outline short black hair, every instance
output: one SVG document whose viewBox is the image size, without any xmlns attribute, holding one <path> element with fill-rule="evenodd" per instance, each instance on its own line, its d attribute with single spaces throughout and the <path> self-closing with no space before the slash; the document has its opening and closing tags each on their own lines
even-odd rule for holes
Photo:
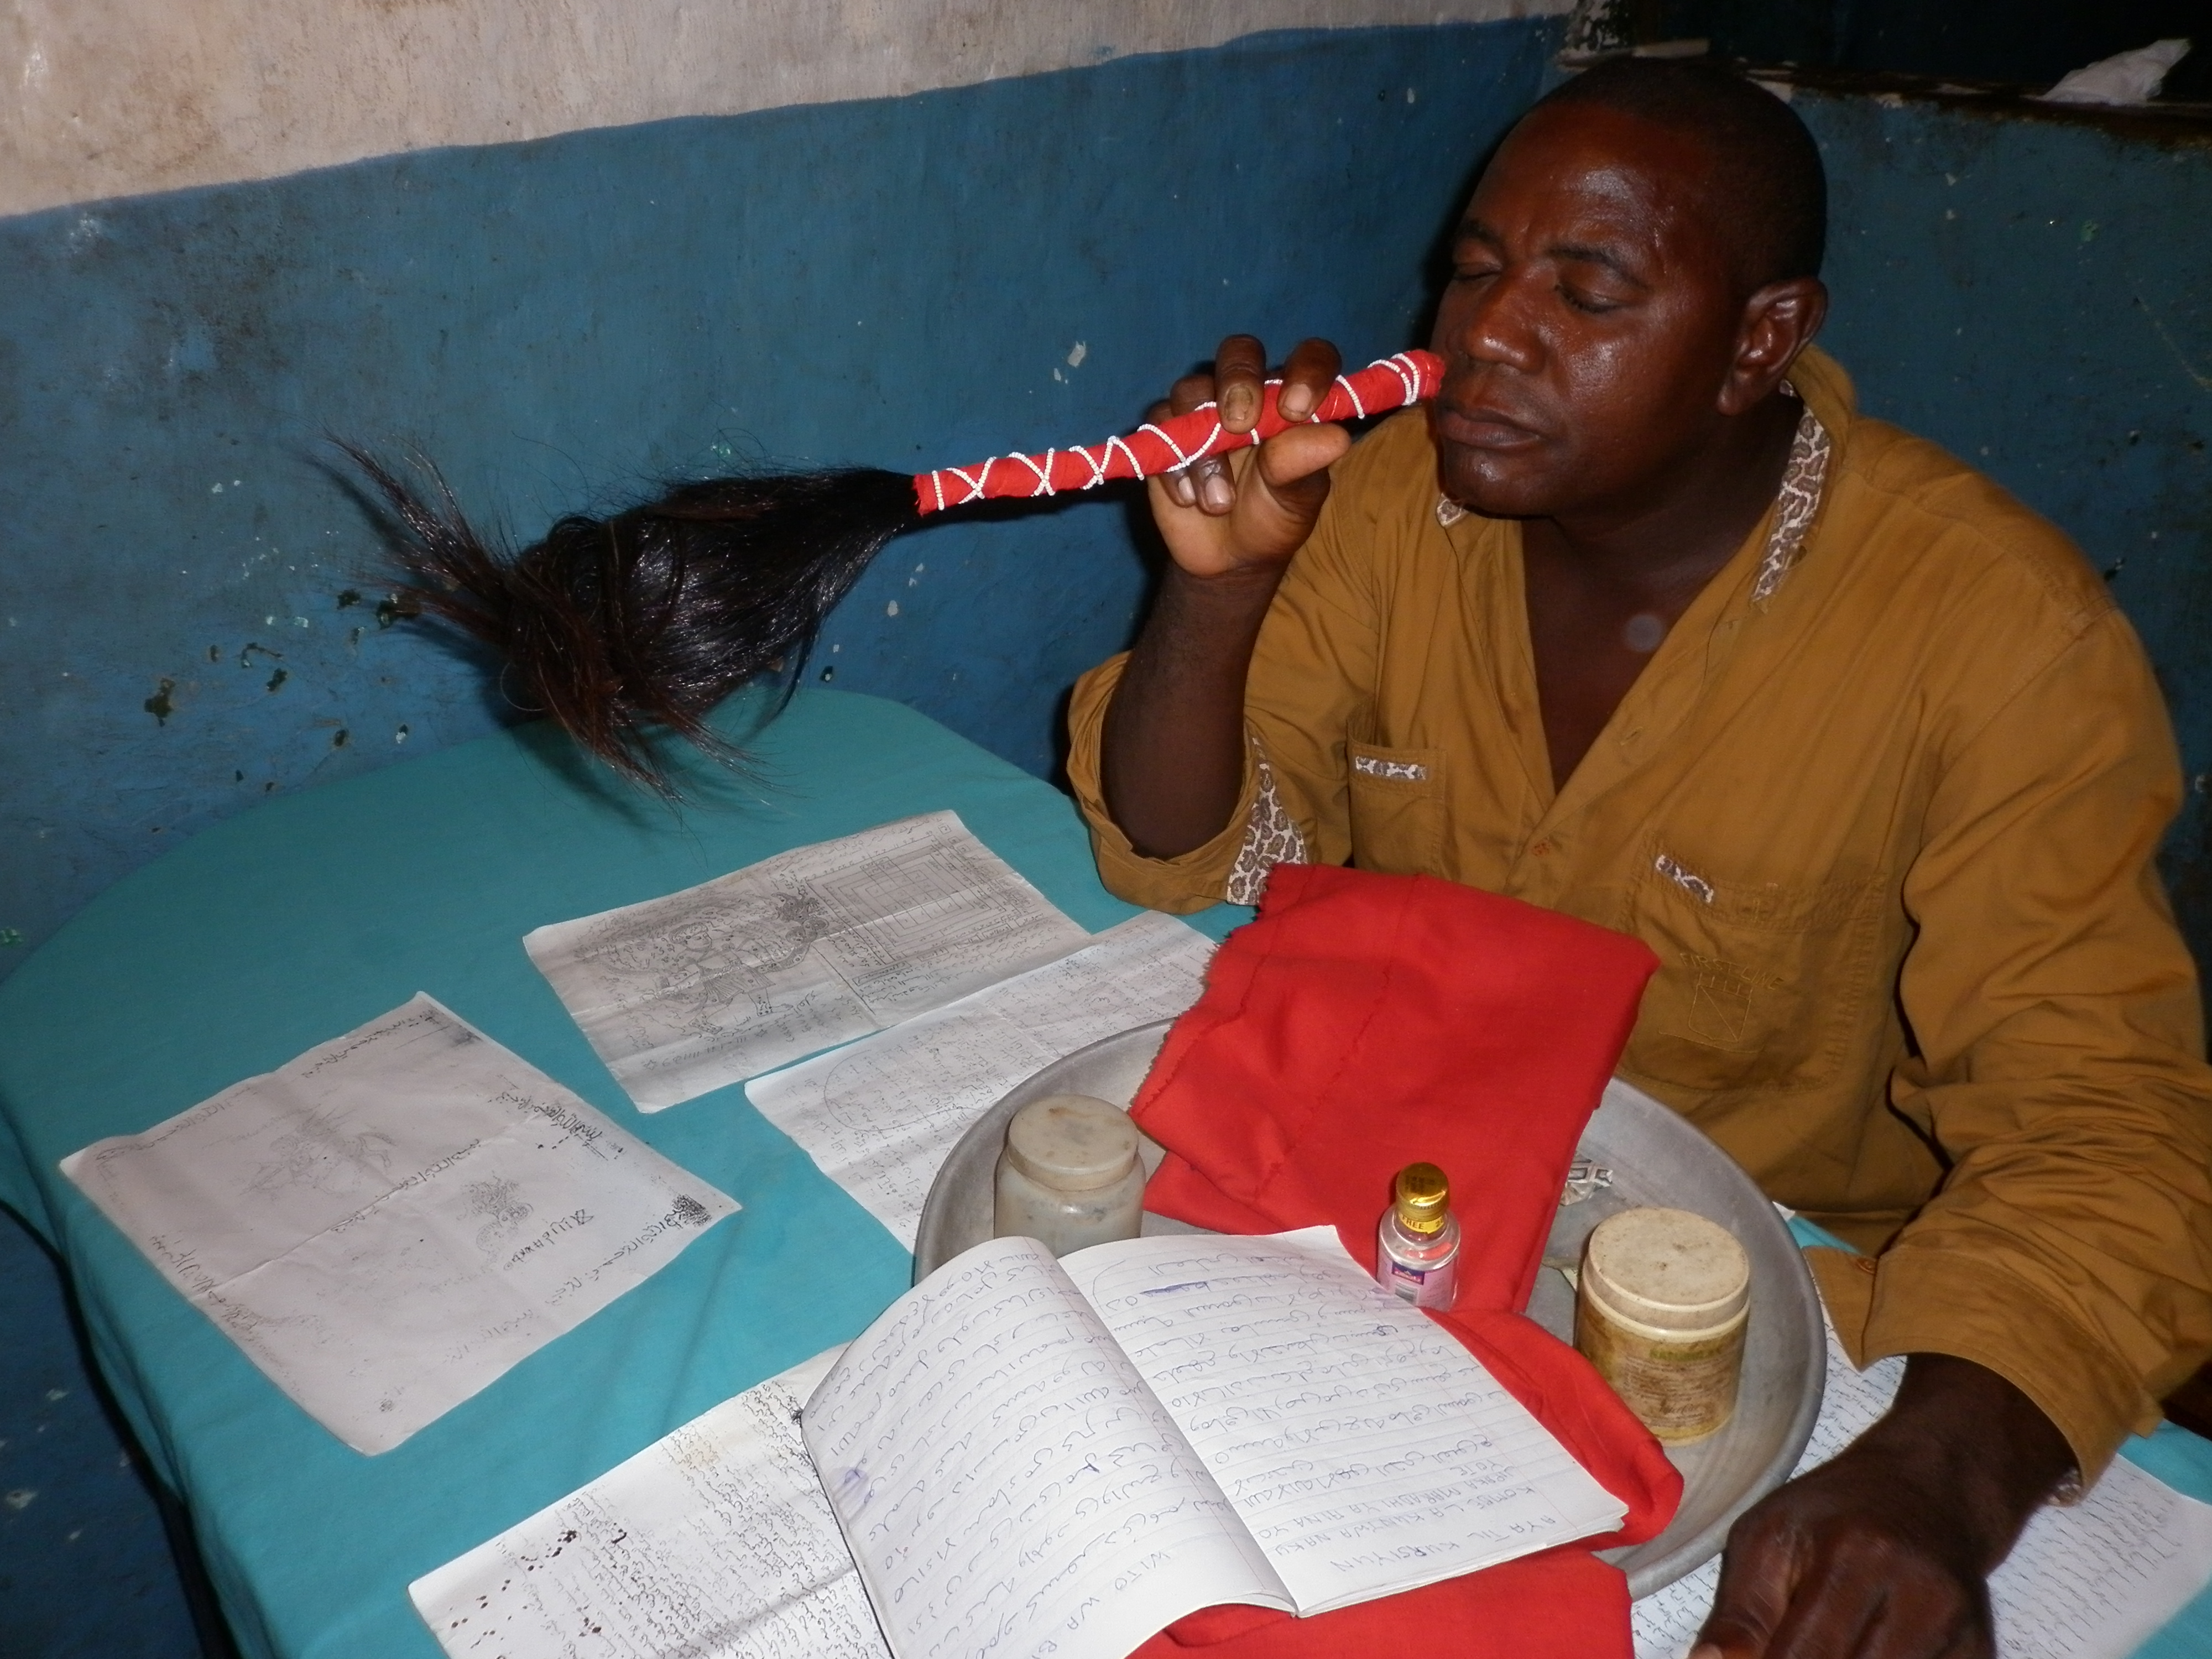
<svg viewBox="0 0 2212 1659">
<path fill-rule="evenodd" d="M 1819 276 L 1826 240 L 1826 179 L 1817 143 L 1800 118 L 1779 97 L 1741 75 L 1710 61 L 1626 58 L 1603 60 L 1549 93 L 1535 107 L 1592 103 L 1702 138 L 1714 160 L 1707 198 L 1739 249 L 1744 278 L 1752 290 L 1777 281 Z"/>
</svg>

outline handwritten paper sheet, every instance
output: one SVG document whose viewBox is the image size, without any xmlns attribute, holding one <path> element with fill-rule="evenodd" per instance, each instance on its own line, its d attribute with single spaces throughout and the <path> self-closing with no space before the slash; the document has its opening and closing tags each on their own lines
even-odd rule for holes
<svg viewBox="0 0 2212 1659">
<path fill-rule="evenodd" d="M 2120 1457 L 2077 1505 L 2045 1507 L 2033 1518 L 2010 1556 L 1989 1581 L 1999 1659 L 2124 1659 L 2212 1581 L 2212 1506 L 2186 1497 Z M 1881 1359 L 1863 1372 L 1856 1370 L 1829 1326 L 1827 1389 L 1811 1440 L 1792 1477 L 1832 1459 L 1887 1411 L 1903 1377 L 1903 1358 Z M 1711 1611 L 1718 1581 L 1718 1559 L 1632 1606 L 1636 1659 L 1683 1659 Z"/>
<path fill-rule="evenodd" d="M 356 1451 L 386 1451 L 662 1267 L 736 1203 L 625 1133 L 576 1096 L 426 996 L 264 1075 L 240 1083 L 140 1135 L 103 1139 L 65 1158 L 61 1168 L 185 1297 L 210 1316 L 282 1390 Z"/>
<path fill-rule="evenodd" d="M 1466 1349 L 1423 1314 L 1377 1287 L 1326 1227 L 1266 1237 L 1159 1237 L 1077 1252 L 1061 1263 L 1188 1437 L 1304 1614 L 1420 1586 L 1616 1527 L 1626 1510 Z"/>
<path fill-rule="evenodd" d="M 894 1653 L 905 1659 L 990 1654 L 1006 1659 L 1052 1653 L 1059 1659 L 1121 1659 L 1161 1627 L 1204 1606 L 1238 1601 L 1286 1608 L 1289 1600 L 1195 1453 L 1042 1245 L 1011 1237 L 975 1248 L 928 1278 L 853 1343 L 805 1407 L 802 1432 Z"/>
<path fill-rule="evenodd" d="M 1098 935 L 1087 947 L 875 1036 L 750 1083 L 746 1091 L 754 1106 L 804 1148 L 816 1164 L 911 1249 L 931 1182 L 953 1146 L 973 1121 L 1018 1083 L 1074 1050 L 1140 1024 L 1180 1014 L 1197 1000 L 1214 944 L 1184 922 L 1149 912 Z"/>
<path fill-rule="evenodd" d="M 641 1110 L 659 1110 L 812 1053 L 878 1031 L 1082 946 L 1090 936 L 967 830 L 955 813 L 942 811 L 791 851 L 665 897 L 536 929 L 522 943 L 599 1055 Z"/>
<path fill-rule="evenodd" d="M 799 1438 L 799 1412 L 841 1351 L 830 1350 L 714 1407 L 580 1490 L 409 1586 L 414 1606 L 452 1659 L 888 1659 L 886 1650 L 834 1516 Z"/>
</svg>

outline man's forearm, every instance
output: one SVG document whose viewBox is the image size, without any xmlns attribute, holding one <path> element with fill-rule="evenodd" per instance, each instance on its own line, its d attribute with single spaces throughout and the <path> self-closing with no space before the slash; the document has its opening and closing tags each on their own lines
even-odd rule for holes
<svg viewBox="0 0 2212 1659">
<path fill-rule="evenodd" d="M 1909 1358 L 1905 1380 L 1889 1413 L 1866 1434 L 1865 1440 L 1940 1481 L 1954 1498 L 1984 1574 L 2001 1562 L 2027 1519 L 2074 1469 L 2074 1454 L 2058 1429 L 2015 1384 L 1976 1363 L 1944 1354 L 1914 1354 Z"/>
<path fill-rule="evenodd" d="M 1174 858 L 1204 844 L 1224 829 L 1241 794 L 1244 760 L 1243 699 L 1251 652 L 1281 574 L 1275 568 L 1200 579 L 1171 566 L 1108 709 L 1103 725 L 1101 781 L 1107 807 L 1137 852 L 1146 857 Z"/>
</svg>

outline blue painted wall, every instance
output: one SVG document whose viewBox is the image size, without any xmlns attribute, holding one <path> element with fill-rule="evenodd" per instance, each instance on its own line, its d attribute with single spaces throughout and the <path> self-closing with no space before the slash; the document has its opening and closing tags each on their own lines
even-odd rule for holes
<svg viewBox="0 0 2212 1659">
<path fill-rule="evenodd" d="M 1539 85 L 1553 28 L 1522 23 L 1287 37 L 888 100 L 591 131 L 526 144 L 417 153 L 283 179 L 61 210 L 0 223 L 0 972 L 101 886 L 182 836 L 268 795 L 477 734 L 508 715 L 477 665 L 422 629 L 381 625 L 368 525 L 327 470 L 325 430 L 435 455 L 472 511 L 532 535 L 559 512 L 736 458 L 920 466 L 1099 436 L 1133 422 L 1164 384 L 1231 327 L 1327 335 L 1379 355 L 1406 341 L 1422 303 L 1421 263 L 1468 167 Z M 821 650 L 839 685 L 900 696 L 1038 773 L 1054 764 L 1054 700 L 1080 670 L 1124 642 L 1145 582 L 1121 508 L 1097 502 L 1010 521 L 944 525 L 904 538 L 842 607 Z"/>
<path fill-rule="evenodd" d="M 91 894 L 178 836 L 273 793 L 474 734 L 511 715 L 475 662 L 424 629 L 382 625 L 367 522 L 326 468 L 325 429 L 435 454 L 474 511 L 527 535 L 558 512 L 737 458 L 921 465 L 1115 429 L 1224 329 L 1330 333 L 1354 349 L 1392 349 L 1417 331 L 1425 256 L 1481 150 L 1544 81 L 1552 23 L 1290 36 L 896 100 L 592 131 L 528 144 L 420 153 L 275 180 L 65 209 L 0 226 L 0 974 Z M 1972 459 L 2083 539 L 2146 634 L 2173 698 L 2193 774 L 2212 769 L 2205 437 L 2212 431 L 2212 151 L 2057 125 L 1802 92 L 1797 104 L 1825 144 L 1835 186 L 1833 343 L 1868 403 Z M 1146 579 L 1123 507 L 1089 502 L 988 523 L 946 524 L 902 540 L 837 614 L 817 661 L 843 685 L 902 697 L 1037 772 L 1051 769 L 1058 694 L 1127 634 Z M 2212 945 L 2212 858 L 2196 800 L 2172 866 L 2194 938 Z"/>
</svg>

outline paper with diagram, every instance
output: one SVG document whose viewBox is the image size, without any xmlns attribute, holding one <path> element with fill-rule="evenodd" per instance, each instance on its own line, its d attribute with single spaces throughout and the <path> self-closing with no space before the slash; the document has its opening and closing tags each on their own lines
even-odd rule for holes
<svg viewBox="0 0 2212 1659">
<path fill-rule="evenodd" d="M 523 945 L 602 1059 L 641 1110 L 656 1111 L 894 1024 L 1080 947 L 1090 936 L 969 831 L 953 811 L 938 811 L 781 854 L 699 886 L 637 904 L 536 929 Z"/>
<path fill-rule="evenodd" d="M 2118 1457 L 2079 1504 L 2039 1510 L 1989 1584 L 1999 1659 L 2124 1659 L 2212 1581 L 2212 1507 L 2181 1493 Z M 1887 1411 L 1903 1377 L 1903 1358 L 1883 1359 L 1862 1372 L 1855 1369 L 1830 1326 L 1827 1334 L 1827 1389 L 1812 1437 L 1792 1478 L 1836 1456 Z M 1692 1574 L 1633 1604 L 1632 1619 L 1637 1659 L 1684 1659 L 1711 1609 L 1720 1567 L 1717 1557 Z"/>
<path fill-rule="evenodd" d="M 423 994 L 406 1005 L 264 1075 L 247 1079 L 141 1134 L 101 1140 L 65 1158 L 61 1168 L 169 1279 L 293 1400 L 356 1451 L 386 1451 L 657 1270 L 737 1204 L 611 1123 L 578 1097 Z"/>
<path fill-rule="evenodd" d="M 972 1122 L 1018 1083 L 1077 1049 L 1141 1024 L 1180 1015 L 1198 999 L 1214 942 L 1186 924 L 1158 913 L 1146 913 L 1098 935 L 1085 948 L 842 1049 L 751 1082 L 746 1093 L 757 1109 L 805 1149 L 819 1167 L 912 1249 L 929 1187 L 945 1156 Z"/>
<path fill-rule="evenodd" d="M 831 1510 L 799 1438 L 799 1412 L 840 1351 L 833 1349 L 725 1401 L 570 1495 L 409 1586 L 413 1605 L 452 1659 L 885 1659 L 887 1652 Z"/>
</svg>

